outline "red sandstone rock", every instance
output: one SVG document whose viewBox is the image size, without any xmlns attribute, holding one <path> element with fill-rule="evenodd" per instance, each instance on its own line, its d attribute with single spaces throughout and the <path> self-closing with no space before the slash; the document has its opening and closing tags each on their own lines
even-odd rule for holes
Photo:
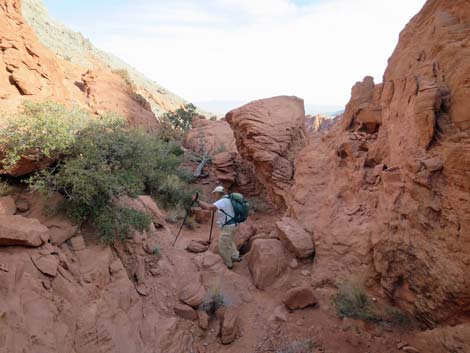
<svg viewBox="0 0 470 353">
<path fill-rule="evenodd" d="M 238 313 L 237 309 L 233 308 L 229 308 L 224 311 L 223 320 L 221 325 L 221 329 L 220 333 L 221 337 L 221 342 L 224 344 L 230 344 L 235 340 L 239 330 L 239 322 Z"/>
<path fill-rule="evenodd" d="M 278 276 L 286 269 L 287 265 L 285 254 L 281 242 L 276 239 L 255 239 L 253 242 L 248 259 L 249 268 L 252 275 L 253 281 L 257 288 L 264 289 L 272 285 Z"/>
<path fill-rule="evenodd" d="M 287 292 L 283 300 L 283 301 L 287 308 L 291 310 L 302 309 L 308 306 L 312 306 L 317 304 L 317 300 L 315 296 L 311 287 L 298 287 L 292 289 Z"/>
<path fill-rule="evenodd" d="M 48 229 L 37 220 L 35 219 L 28 219 L 21 216 L 11 215 L 0 215 L 0 246 L 13 246 L 15 245 L 20 246 L 37 247 L 39 246 L 49 239 Z"/>
<path fill-rule="evenodd" d="M 0 197 L 0 215 L 14 215 L 16 212 L 16 206 L 15 202 L 13 198 L 9 196 L 3 196 L 5 197 Z"/>
<path fill-rule="evenodd" d="M 59 264 L 59 260 L 57 256 L 51 255 L 43 255 L 41 256 L 34 256 L 33 255 L 32 260 L 34 264 L 38 269 L 40 271 L 45 274 L 54 277 L 58 274 L 57 273 Z"/>
<path fill-rule="evenodd" d="M 288 250 L 292 252 L 299 258 L 306 258 L 310 256 L 314 253 L 314 245 L 312 235 L 307 232 L 293 219 L 288 217 L 283 217 L 280 221 L 276 222 L 276 225 L 278 230 L 279 238 L 283 244 Z"/>
<path fill-rule="evenodd" d="M 198 319 L 198 315 L 197 313 L 191 306 L 180 303 L 177 303 L 174 308 L 174 312 L 179 316 L 187 320 L 194 321 Z"/>
<path fill-rule="evenodd" d="M 281 208 L 285 206 L 288 193 L 293 182 L 294 169 L 293 160 L 297 152 L 301 149 L 305 142 L 305 114 L 303 101 L 295 97 L 280 96 L 268 99 L 255 101 L 228 113 L 226 118 L 234 132 L 238 149 L 242 157 L 251 163 L 256 171 L 256 176 L 266 188 L 274 204 Z"/>
<path fill-rule="evenodd" d="M 317 261 L 311 277 L 318 284 L 333 280 L 340 274 L 361 273 L 367 278 L 379 276 L 383 290 L 401 306 L 417 314 L 431 328 L 438 322 L 460 314 L 461 308 L 469 305 L 470 276 L 468 266 L 466 234 L 470 234 L 469 174 L 470 110 L 468 81 L 470 45 L 467 40 L 470 13 L 467 1 L 429 0 L 417 16 L 413 18 L 401 34 L 399 43 L 390 59 L 382 84 L 375 85 L 371 76 L 355 85 L 341 124 L 320 137 L 312 139 L 297 157 L 295 179 L 288 211 L 304 226 L 315 231 Z"/>
<path fill-rule="evenodd" d="M 199 281 L 194 281 L 189 283 L 182 288 L 179 293 L 179 299 L 184 303 L 192 307 L 198 307 L 203 301 L 206 295 L 206 291 Z"/>
</svg>

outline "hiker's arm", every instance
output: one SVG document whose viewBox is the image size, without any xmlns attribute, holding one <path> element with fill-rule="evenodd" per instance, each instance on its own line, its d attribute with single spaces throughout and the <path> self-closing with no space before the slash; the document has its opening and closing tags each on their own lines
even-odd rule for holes
<svg viewBox="0 0 470 353">
<path fill-rule="evenodd" d="M 199 200 L 197 202 L 200 207 L 205 210 L 216 211 L 218 211 L 218 209 L 215 205 L 208 203 L 207 203 L 203 201 Z"/>
</svg>

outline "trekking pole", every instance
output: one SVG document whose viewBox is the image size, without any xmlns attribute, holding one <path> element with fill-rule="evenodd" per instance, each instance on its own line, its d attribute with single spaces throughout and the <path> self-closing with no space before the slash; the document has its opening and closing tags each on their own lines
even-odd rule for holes
<svg viewBox="0 0 470 353">
<path fill-rule="evenodd" d="M 199 194 L 200 193 L 196 192 L 196 196 L 195 198 L 192 202 L 188 209 L 187 209 L 186 208 L 186 213 L 182 223 L 180 227 L 176 237 L 175 238 L 174 242 L 173 242 L 172 246 L 173 248 L 175 244 L 178 239 L 179 236 L 181 232 L 184 225 L 185 224 L 189 214 L 188 210 L 189 209 L 193 206 L 196 201 L 198 200 Z"/>
<path fill-rule="evenodd" d="M 214 216 L 215 212 L 213 210 L 212 212 L 211 224 L 210 231 L 209 244 L 211 244 L 212 233 L 213 229 Z"/>
</svg>

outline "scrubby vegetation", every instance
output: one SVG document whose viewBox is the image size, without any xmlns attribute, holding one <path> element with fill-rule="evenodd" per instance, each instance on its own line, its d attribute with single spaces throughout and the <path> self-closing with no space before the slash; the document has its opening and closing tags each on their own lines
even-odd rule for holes
<svg viewBox="0 0 470 353">
<path fill-rule="evenodd" d="M 129 73 L 128 70 L 124 69 L 115 69 L 117 70 L 112 70 L 112 72 L 119 76 L 123 79 L 130 90 L 130 91 L 134 92 L 136 91 L 136 87 L 132 79 L 131 78 Z"/>
<path fill-rule="evenodd" d="M 335 306 L 338 317 L 349 317 L 366 321 L 400 327 L 409 327 L 413 324 L 411 318 L 403 311 L 398 308 L 387 305 L 381 305 L 371 299 L 360 284 L 353 281 L 345 281 L 340 283 L 338 292 L 333 298 L 333 302 Z"/>
<path fill-rule="evenodd" d="M 196 107 L 192 104 L 186 104 L 186 105 L 172 112 L 168 112 L 163 115 L 160 119 L 161 125 L 159 135 L 160 133 L 160 138 L 166 141 L 182 141 L 185 133 L 191 128 L 192 122 L 195 116 L 197 116 Z"/>
<path fill-rule="evenodd" d="M 219 285 L 215 286 L 207 293 L 203 303 L 201 305 L 201 309 L 205 311 L 210 317 L 214 316 L 219 308 L 222 308 L 228 305 L 228 301 L 224 295 L 221 291 Z"/>
<path fill-rule="evenodd" d="M 0 148 L 5 154 L 3 161 L 2 159 L 3 168 L 7 170 L 17 163 L 23 155 L 33 159 L 39 160 L 43 158 L 54 158 L 62 154 L 67 153 L 68 148 L 74 144 L 77 134 L 86 127 L 89 120 L 88 114 L 82 110 L 75 108 L 70 110 L 58 104 L 50 102 L 38 104 L 26 103 L 22 106 L 18 115 L 3 117 L 2 120 L 6 121 L 5 127 L 0 130 Z"/>
<path fill-rule="evenodd" d="M 125 128 L 125 120 L 115 115 L 108 115 L 97 118 L 90 118 L 86 112 L 74 109 L 70 110 L 54 103 L 26 104 L 20 114 L 10 120 L 6 128 L 0 134 L 2 148 L 6 155 L 4 162 L 7 166 L 12 166 L 23 156 L 33 150 L 39 156 L 52 158 L 58 160 L 52 167 L 38 172 L 27 180 L 31 187 L 46 194 L 58 192 L 64 195 L 64 201 L 61 208 L 69 218 L 79 225 L 90 220 L 96 226 L 103 241 L 113 241 L 116 237 L 124 238 L 133 230 L 142 231 L 148 229 L 152 219 L 144 213 L 122 205 L 117 201 L 123 196 L 136 197 L 142 194 L 149 194 L 155 197 L 162 206 L 173 208 L 188 204 L 191 199 L 192 191 L 187 182 L 188 178 L 182 169 L 183 151 L 179 145 L 173 142 L 164 141 L 139 130 Z"/>
</svg>

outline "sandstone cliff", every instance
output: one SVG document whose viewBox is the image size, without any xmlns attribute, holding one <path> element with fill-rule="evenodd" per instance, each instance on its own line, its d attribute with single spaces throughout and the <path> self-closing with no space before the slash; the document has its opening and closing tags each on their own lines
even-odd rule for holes
<svg viewBox="0 0 470 353">
<path fill-rule="evenodd" d="M 470 306 L 470 279 L 468 270 L 470 247 L 470 188 L 470 107 L 469 103 L 470 51 L 470 7 L 468 1 L 429 0 L 419 14 L 414 17 L 401 34 L 399 43 L 390 59 L 382 84 L 375 85 L 371 76 L 353 86 L 352 96 L 340 125 L 321 138 L 313 138 L 299 155 L 296 164 L 295 182 L 289 208 L 290 213 L 314 232 L 317 245 L 317 260 L 313 271 L 323 272 L 316 279 L 319 284 L 331 281 L 340 273 L 360 272 L 367 273 L 372 284 L 376 273 L 383 290 L 399 304 L 411 311 L 430 327 L 452 318 L 453 322 Z M 329 268 L 329 274 L 320 268 Z"/>
</svg>

